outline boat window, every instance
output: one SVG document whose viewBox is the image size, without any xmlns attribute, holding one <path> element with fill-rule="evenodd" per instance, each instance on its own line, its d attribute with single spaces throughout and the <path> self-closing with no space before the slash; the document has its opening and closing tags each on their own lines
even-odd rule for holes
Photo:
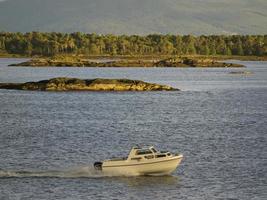
<svg viewBox="0 0 267 200">
<path fill-rule="evenodd" d="M 151 150 L 147 149 L 142 149 L 144 150 L 137 150 L 136 155 L 141 155 L 148 154 L 152 154 Z"/>
<path fill-rule="evenodd" d="M 135 158 L 131 158 L 131 160 L 140 160 L 142 158 L 140 157 L 133 157 Z"/>
<path fill-rule="evenodd" d="M 155 153 L 158 152 L 153 148 L 150 149 Z"/>
<path fill-rule="evenodd" d="M 153 159 L 155 157 L 152 155 L 143 156 L 147 159 Z"/>
<path fill-rule="evenodd" d="M 157 157 L 155 158 L 166 157 L 166 155 L 164 154 L 160 154 L 155 156 Z"/>
</svg>

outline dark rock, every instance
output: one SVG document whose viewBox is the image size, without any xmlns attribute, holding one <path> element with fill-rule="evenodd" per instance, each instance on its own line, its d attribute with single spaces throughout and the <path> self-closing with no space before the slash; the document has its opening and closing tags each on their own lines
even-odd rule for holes
<svg viewBox="0 0 267 200">
<path fill-rule="evenodd" d="M 172 91 L 179 90 L 169 86 L 150 83 L 145 82 L 137 80 L 121 79 L 86 79 L 84 80 L 75 78 L 71 78 L 59 77 L 60 78 L 55 78 L 48 80 L 44 80 L 37 82 L 15 83 L 0 83 L 0 89 L 28 90 L 52 91 Z"/>
</svg>

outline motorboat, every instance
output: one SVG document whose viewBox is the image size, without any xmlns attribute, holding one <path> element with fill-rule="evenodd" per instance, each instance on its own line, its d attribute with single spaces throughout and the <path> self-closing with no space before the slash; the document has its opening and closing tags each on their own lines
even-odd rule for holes
<svg viewBox="0 0 267 200">
<path fill-rule="evenodd" d="M 124 175 L 167 175 L 173 172 L 178 166 L 183 158 L 183 154 L 173 154 L 168 151 L 159 151 L 154 148 L 154 146 L 147 146 L 145 147 L 135 146 L 129 151 L 128 157 L 120 158 L 116 158 L 105 160 L 101 162 L 95 162 L 93 167 L 97 170 L 100 170 L 106 173 L 114 173 Z"/>
</svg>

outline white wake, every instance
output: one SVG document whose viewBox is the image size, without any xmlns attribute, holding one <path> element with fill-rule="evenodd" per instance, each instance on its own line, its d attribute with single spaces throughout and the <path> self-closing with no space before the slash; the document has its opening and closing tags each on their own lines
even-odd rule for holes
<svg viewBox="0 0 267 200">
<path fill-rule="evenodd" d="M 0 178 L 18 178 L 37 177 L 45 177 L 66 178 L 83 178 L 81 177 L 90 178 L 113 177 L 114 176 L 122 176 L 119 172 L 105 173 L 103 171 L 97 170 L 92 166 L 79 166 L 81 167 L 77 167 L 68 169 L 58 170 L 38 171 L 32 171 L 22 170 L 18 171 L 12 170 L 1 170 L 0 168 Z"/>
</svg>

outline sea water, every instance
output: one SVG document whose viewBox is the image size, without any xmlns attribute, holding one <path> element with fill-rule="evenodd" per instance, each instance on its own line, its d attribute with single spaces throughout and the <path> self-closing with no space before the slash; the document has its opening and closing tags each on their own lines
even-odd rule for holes
<svg viewBox="0 0 267 200">
<path fill-rule="evenodd" d="M 169 85 L 181 89 L 181 91 L 169 92 L 49 92 L 0 90 L 0 199 L 76 199 L 223 199 L 262 200 L 267 199 L 267 62 L 235 62 L 247 65 L 246 69 L 230 68 L 85 68 L 62 67 L 56 68 L 8 67 L 9 64 L 23 61 L 25 59 L 0 59 L 0 82 L 18 82 L 35 81 L 57 77 L 96 78 L 128 78 Z M 126 156 L 134 144 L 154 144 L 158 149 L 181 153 L 185 156 L 180 166 L 171 176 L 153 177 L 145 176 L 137 177 L 119 176 L 115 174 L 104 174 L 95 170 L 92 166 L 93 162 L 117 156 Z M 231 71 L 250 71 L 250 74 L 230 74 Z"/>
</svg>

